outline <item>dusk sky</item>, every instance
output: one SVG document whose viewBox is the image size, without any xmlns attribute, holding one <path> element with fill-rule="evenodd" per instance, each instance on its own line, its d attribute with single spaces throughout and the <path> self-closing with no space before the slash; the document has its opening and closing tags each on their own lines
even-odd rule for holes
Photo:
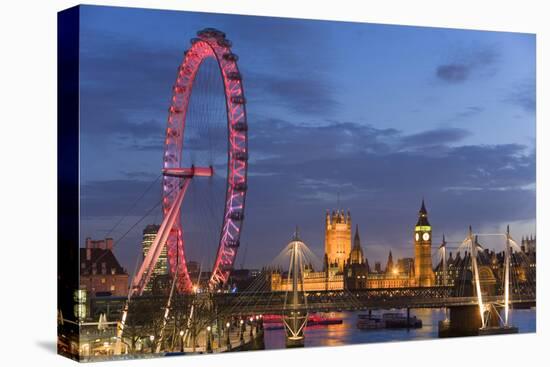
<svg viewBox="0 0 550 367">
<path fill-rule="evenodd" d="M 131 228 L 160 198 L 160 182 L 141 199 L 141 195 L 160 174 L 167 113 L 177 68 L 197 31 L 210 26 L 224 31 L 233 44 L 243 78 L 248 112 L 250 164 L 246 216 L 237 264 L 252 267 L 265 265 L 288 243 L 297 224 L 303 239 L 320 258 L 323 254 L 325 210 L 340 208 L 351 211 L 354 228 L 358 223 L 364 251 L 370 262 L 385 261 L 390 248 L 395 257 L 413 257 L 413 231 L 421 201 L 425 197 L 436 248 L 443 234 L 452 242 L 464 239 L 469 224 L 480 234 L 501 231 L 510 223 L 514 238 L 535 234 L 535 35 L 527 34 L 262 17 L 82 6 L 80 83 L 81 175 L 81 247 L 85 237 L 122 239 L 114 250 L 124 266 L 132 273 L 137 255 L 141 253 L 141 232 L 147 223 L 161 223 L 161 209 L 152 211 L 142 222 Z M 202 258 L 208 267 L 213 259 L 189 243 L 189 260 Z M 480 240 L 491 248 L 499 245 Z M 112 233 L 110 229 L 123 218 Z"/>
</svg>

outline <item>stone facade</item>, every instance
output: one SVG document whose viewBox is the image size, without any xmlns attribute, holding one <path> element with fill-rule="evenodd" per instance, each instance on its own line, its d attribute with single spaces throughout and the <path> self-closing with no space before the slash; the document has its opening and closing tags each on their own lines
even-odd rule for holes
<svg viewBox="0 0 550 367">
<path fill-rule="evenodd" d="M 329 267 L 336 266 L 339 272 L 343 272 L 345 264 L 349 257 L 351 250 L 351 229 L 352 222 L 350 213 L 348 210 L 347 215 L 343 210 L 332 211 L 332 214 L 326 213 L 325 228 L 325 252 Z"/>
<path fill-rule="evenodd" d="M 90 296 L 102 295 L 125 296 L 128 294 L 128 273 L 121 266 L 112 251 L 113 243 L 112 239 L 94 241 L 88 238 L 86 241 L 86 248 L 80 248 L 80 289 L 86 290 Z"/>
<path fill-rule="evenodd" d="M 329 273 L 328 277 L 326 272 L 322 271 L 318 272 L 312 271 L 305 271 L 304 274 L 303 288 L 301 283 L 298 287 L 299 291 L 309 291 L 332 290 L 343 290 L 344 278 L 343 274 L 333 274 Z M 271 274 L 271 291 L 292 291 L 292 280 L 287 278 L 287 275 L 280 272 L 275 272 Z"/>
</svg>

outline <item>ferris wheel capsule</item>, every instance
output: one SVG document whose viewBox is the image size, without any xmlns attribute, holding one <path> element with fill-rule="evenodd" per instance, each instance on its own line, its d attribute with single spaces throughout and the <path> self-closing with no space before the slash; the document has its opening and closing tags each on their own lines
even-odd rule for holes
<svg viewBox="0 0 550 367">
<path fill-rule="evenodd" d="M 233 53 L 227 53 L 223 55 L 223 58 L 226 60 L 235 62 L 238 61 L 238 55 L 237 55 Z"/>
</svg>

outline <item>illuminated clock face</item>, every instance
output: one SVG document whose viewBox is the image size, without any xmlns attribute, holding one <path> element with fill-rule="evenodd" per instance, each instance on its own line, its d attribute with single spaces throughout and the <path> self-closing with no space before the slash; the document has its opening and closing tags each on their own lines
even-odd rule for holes
<svg viewBox="0 0 550 367">
<path fill-rule="evenodd" d="M 424 233 L 422 237 L 424 241 L 428 241 L 430 238 L 430 234 L 428 233 Z"/>
<path fill-rule="evenodd" d="M 415 238 L 417 242 L 418 241 L 420 237 L 419 233 L 418 232 L 415 234 Z"/>
</svg>

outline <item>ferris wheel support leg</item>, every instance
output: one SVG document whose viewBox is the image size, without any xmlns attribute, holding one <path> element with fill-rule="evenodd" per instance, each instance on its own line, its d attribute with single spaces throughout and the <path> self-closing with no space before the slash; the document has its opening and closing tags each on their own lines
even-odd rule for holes
<svg viewBox="0 0 550 367">
<path fill-rule="evenodd" d="M 122 344 L 122 338 L 128 312 L 130 298 L 134 295 L 141 295 L 145 286 L 149 280 L 151 275 L 151 271 L 155 265 L 162 249 L 165 244 L 171 229 L 172 228 L 178 213 L 186 191 L 189 184 L 190 179 L 185 179 L 173 205 L 166 216 L 161 225 L 153 243 L 147 255 L 141 265 L 132 282 L 132 286 L 129 291 L 128 298 L 125 304 L 121 320 L 117 326 L 117 330 L 115 350 L 116 355 L 121 354 Z"/>
<path fill-rule="evenodd" d="M 123 333 L 129 305 L 129 299 L 127 299 L 126 303 L 125 303 L 123 311 L 121 321 L 117 324 L 116 339 L 114 355 L 120 355 L 122 351 L 122 337 Z"/>
<path fill-rule="evenodd" d="M 178 270 L 177 268 L 173 279 L 169 296 L 165 309 L 162 326 L 160 331 L 159 340 L 157 344 L 156 353 L 160 353 L 160 350 L 162 345 L 164 334 L 165 329 L 167 324 L 169 315 L 171 303 L 174 292 L 175 286 L 177 280 L 177 276 Z"/>
<path fill-rule="evenodd" d="M 188 178 L 183 181 L 182 186 L 172 206 L 162 222 L 149 251 L 141 265 L 132 283 L 131 294 L 141 295 L 145 287 L 151 276 L 152 270 L 157 262 L 161 252 L 166 243 L 171 230 L 178 215 L 186 191 L 191 180 Z"/>
</svg>

